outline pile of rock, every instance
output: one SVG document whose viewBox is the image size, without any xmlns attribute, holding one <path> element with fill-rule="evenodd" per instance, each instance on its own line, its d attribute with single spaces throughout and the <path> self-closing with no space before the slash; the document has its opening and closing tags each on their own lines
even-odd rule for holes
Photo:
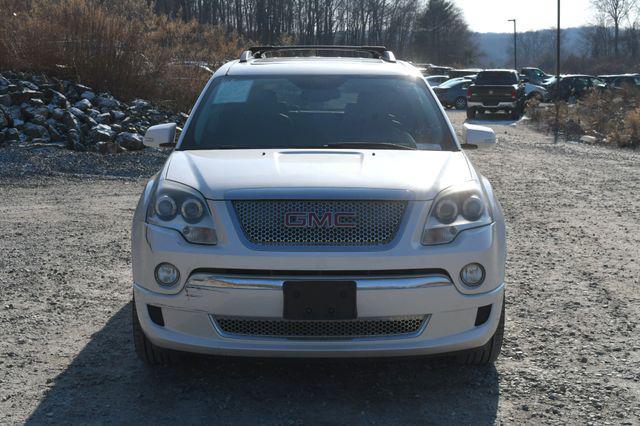
<svg viewBox="0 0 640 426">
<path fill-rule="evenodd" d="M 97 93 L 89 87 L 70 81 L 23 73 L 0 73 L 0 144 L 16 143 L 38 145 L 42 144 L 79 151 L 91 151 L 105 153 L 117 153 L 144 149 L 142 136 L 151 125 L 175 121 L 181 128 L 188 116 L 152 106 L 149 102 L 139 99 L 127 103 L 118 100 L 108 93 Z"/>
</svg>

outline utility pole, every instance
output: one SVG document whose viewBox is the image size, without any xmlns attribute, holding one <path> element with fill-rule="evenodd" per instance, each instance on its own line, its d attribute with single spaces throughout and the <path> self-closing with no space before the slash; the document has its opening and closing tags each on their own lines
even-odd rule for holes
<svg viewBox="0 0 640 426">
<path fill-rule="evenodd" d="M 555 96 L 555 104 L 556 114 L 555 133 L 554 142 L 557 143 L 559 136 L 559 105 L 558 105 L 560 93 L 560 77 L 561 67 L 560 63 L 561 51 L 561 0 L 557 0 L 557 30 L 556 53 L 556 73 Z"/>
<path fill-rule="evenodd" d="M 516 19 L 509 19 L 508 22 L 513 22 L 514 30 L 514 69 L 518 71 L 517 60 L 517 28 Z"/>
</svg>

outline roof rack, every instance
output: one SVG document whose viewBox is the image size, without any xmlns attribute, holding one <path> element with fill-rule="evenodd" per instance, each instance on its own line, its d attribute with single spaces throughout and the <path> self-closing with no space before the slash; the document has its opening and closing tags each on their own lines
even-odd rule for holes
<svg viewBox="0 0 640 426">
<path fill-rule="evenodd" d="M 298 45 L 276 46 L 269 45 L 271 46 L 253 46 L 241 54 L 240 58 L 240 62 L 246 62 L 250 59 L 255 58 L 261 58 L 263 54 L 268 52 L 287 51 L 310 51 L 314 50 L 337 51 L 366 52 L 371 54 L 376 58 L 381 59 L 387 62 L 397 62 L 394 54 L 383 46 L 352 46 L 330 45 Z"/>
</svg>

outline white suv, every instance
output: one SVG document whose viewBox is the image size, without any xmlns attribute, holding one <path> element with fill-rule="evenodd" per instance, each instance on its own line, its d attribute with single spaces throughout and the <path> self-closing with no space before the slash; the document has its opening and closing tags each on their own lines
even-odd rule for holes
<svg viewBox="0 0 640 426">
<path fill-rule="evenodd" d="M 303 47 L 255 47 L 218 69 L 199 98 L 173 152 L 160 172 L 148 183 L 135 213 L 132 236 L 134 311 L 133 328 L 136 350 L 142 359 L 155 365 L 174 361 L 175 351 L 227 355 L 282 357 L 373 357 L 456 353 L 463 362 L 474 364 L 492 363 L 500 353 L 504 324 L 505 227 L 501 209 L 489 182 L 474 169 L 462 148 L 478 148 L 496 143 L 493 130 L 465 124 L 465 144 L 460 144 L 446 115 L 417 68 L 395 59 L 392 53 L 381 47 Z M 175 123 L 149 128 L 144 143 L 156 147 L 174 143 Z"/>
</svg>

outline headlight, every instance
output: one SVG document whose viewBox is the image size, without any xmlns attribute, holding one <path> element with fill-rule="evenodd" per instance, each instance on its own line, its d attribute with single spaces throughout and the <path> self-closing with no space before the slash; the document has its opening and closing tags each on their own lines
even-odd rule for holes
<svg viewBox="0 0 640 426">
<path fill-rule="evenodd" d="M 149 204 L 147 212 L 147 222 L 159 226 L 176 230 L 190 243 L 213 245 L 217 243 L 217 237 L 212 216 L 202 195 L 197 191 L 185 185 L 170 181 L 162 180 L 156 188 L 153 198 Z"/>
<path fill-rule="evenodd" d="M 465 230 L 490 224 L 493 220 L 492 215 L 487 198 L 478 182 L 473 181 L 458 187 L 452 187 L 441 192 L 434 202 L 428 217 L 422 239 L 423 245 L 432 245 L 445 244 L 453 241 L 459 233 Z"/>
</svg>

